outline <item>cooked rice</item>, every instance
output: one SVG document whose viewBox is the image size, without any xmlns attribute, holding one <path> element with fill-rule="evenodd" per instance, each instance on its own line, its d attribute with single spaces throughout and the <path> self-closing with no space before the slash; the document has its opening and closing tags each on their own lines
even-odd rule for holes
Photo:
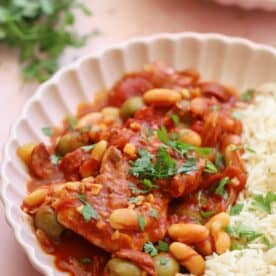
<svg viewBox="0 0 276 276">
<path fill-rule="evenodd" d="M 265 194 L 269 191 L 276 192 L 276 84 L 267 84 L 259 89 L 255 102 L 251 104 L 245 109 L 240 109 L 244 129 L 243 134 L 243 140 L 245 147 L 253 149 L 256 153 L 246 151 L 243 157 L 245 161 L 248 173 L 248 181 L 244 192 L 239 197 L 238 202 L 242 202 L 244 206 L 242 211 L 239 215 L 231 217 L 231 225 L 237 223 L 241 223 L 256 231 L 264 234 L 270 241 L 272 245 L 276 245 L 276 204 L 274 203 L 272 209 L 272 214 L 268 214 L 264 211 L 252 207 L 252 196 L 256 194 Z M 205 276 L 237 276 L 248 275 L 253 276 L 276 275 L 276 247 L 269 249 L 263 242 L 263 238 L 260 237 L 248 244 L 248 249 L 230 251 L 220 255 L 214 254 L 207 258 L 206 265 L 207 267 Z"/>
</svg>

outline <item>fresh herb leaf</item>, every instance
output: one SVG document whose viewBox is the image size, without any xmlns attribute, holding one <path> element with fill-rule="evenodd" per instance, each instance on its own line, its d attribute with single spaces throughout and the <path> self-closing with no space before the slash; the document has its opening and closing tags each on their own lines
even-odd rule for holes
<svg viewBox="0 0 276 276">
<path fill-rule="evenodd" d="M 159 214 L 159 213 L 156 209 L 152 208 L 151 208 L 150 212 L 150 216 L 156 218 L 158 218 Z"/>
<path fill-rule="evenodd" d="M 77 197 L 82 203 L 86 203 L 86 201 L 87 203 L 86 198 L 84 194 L 78 194 Z"/>
<path fill-rule="evenodd" d="M 143 181 L 141 182 L 145 187 L 149 192 L 151 190 L 153 185 L 151 180 L 147 179 L 143 179 Z"/>
<path fill-rule="evenodd" d="M 161 142 L 165 143 L 163 144 L 168 144 L 170 140 L 169 139 L 167 131 L 167 129 L 163 126 L 157 130 L 157 136 Z"/>
<path fill-rule="evenodd" d="M 214 215 L 215 213 L 215 211 L 200 211 L 201 216 L 204 218 L 208 218 Z"/>
<path fill-rule="evenodd" d="M 79 260 L 80 263 L 85 265 L 93 263 L 92 262 L 92 261 L 89 257 L 85 257 Z"/>
<path fill-rule="evenodd" d="M 230 216 L 232 216 L 239 215 L 241 212 L 244 206 L 244 204 L 240 203 L 238 203 L 236 204 L 232 206 L 231 205 L 230 212 Z"/>
<path fill-rule="evenodd" d="M 138 216 L 138 224 L 141 231 L 144 231 L 145 227 L 145 220 L 143 216 L 139 215 Z"/>
<path fill-rule="evenodd" d="M 253 201 L 252 203 L 253 207 L 256 207 L 261 209 L 271 214 L 272 212 L 272 205 L 275 201 L 276 203 L 276 193 L 270 192 L 268 192 L 265 196 L 263 195 L 256 195 L 253 197 Z"/>
<path fill-rule="evenodd" d="M 186 174 L 192 172 L 192 171 L 196 171 L 198 168 L 196 162 L 196 158 L 192 157 L 188 158 L 177 170 L 177 173 L 182 173 Z"/>
<path fill-rule="evenodd" d="M 140 194 L 144 194 L 148 193 L 148 190 L 143 190 L 138 188 L 135 184 L 130 182 L 128 186 L 129 186 L 129 188 L 133 194 L 137 195 Z"/>
<path fill-rule="evenodd" d="M 152 257 L 156 256 L 158 254 L 158 250 L 156 248 L 153 244 L 153 243 L 149 241 L 145 243 L 144 246 L 144 251 L 147 253 Z"/>
<path fill-rule="evenodd" d="M 206 160 L 204 171 L 204 172 L 212 174 L 217 173 L 218 171 L 217 167 L 210 161 L 208 160 Z"/>
<path fill-rule="evenodd" d="M 222 196 L 224 198 L 226 198 L 227 197 L 227 193 L 225 189 L 225 187 L 228 183 L 229 185 L 230 180 L 229 177 L 225 177 L 221 179 L 215 191 L 215 194 Z"/>
<path fill-rule="evenodd" d="M 264 235 L 262 238 L 263 242 L 268 248 L 272 248 L 273 247 L 270 241 L 267 237 L 267 236 Z"/>
<path fill-rule="evenodd" d="M 171 132 L 170 134 L 169 132 L 169 136 L 170 140 L 175 141 L 179 139 L 179 134 L 175 132 Z"/>
<path fill-rule="evenodd" d="M 131 203 L 135 203 L 134 204 L 138 202 L 139 202 L 139 198 L 135 197 L 132 197 L 127 200 Z"/>
<path fill-rule="evenodd" d="M 83 146 L 80 148 L 87 152 L 90 152 L 95 146 L 95 144 L 90 145 Z"/>
<path fill-rule="evenodd" d="M 138 151 L 139 156 L 140 157 L 133 162 L 131 162 L 130 174 L 131 174 L 136 177 L 151 177 L 154 173 L 154 168 L 152 163 L 151 162 L 152 158 L 153 160 L 153 155 L 151 154 L 147 151 L 143 149 L 142 149 Z"/>
<path fill-rule="evenodd" d="M 164 252 L 168 252 L 169 248 L 169 247 L 168 243 L 161 240 L 159 240 L 158 243 L 158 247 L 160 251 Z"/>
<path fill-rule="evenodd" d="M 173 159 L 171 157 L 168 152 L 164 147 L 160 147 L 157 153 L 157 159 L 155 164 L 154 165 L 154 173 L 153 177 L 157 179 L 162 179 L 167 178 L 174 175 L 176 172 L 176 161 Z"/>
<path fill-rule="evenodd" d="M 52 128 L 48 127 L 44 127 L 43 126 L 42 131 L 45 136 L 51 137 L 53 133 Z"/>
<path fill-rule="evenodd" d="M 233 112 L 232 113 L 232 117 L 238 120 L 242 119 L 243 115 L 241 112 L 235 111 Z"/>
<path fill-rule="evenodd" d="M 179 116 L 176 114 L 172 114 L 171 117 L 172 120 L 176 126 L 178 126 L 180 122 Z"/>
<path fill-rule="evenodd" d="M 236 242 L 232 242 L 231 245 L 230 251 L 231 249 L 231 251 L 236 250 L 240 250 L 244 249 L 244 245 L 240 244 Z"/>
<path fill-rule="evenodd" d="M 215 161 L 214 163 L 217 168 L 219 168 L 224 167 L 225 163 L 225 159 L 223 154 L 222 154 L 218 151 L 216 151 L 215 154 Z"/>
<path fill-rule="evenodd" d="M 61 159 L 61 157 L 60 156 L 55 154 L 51 154 L 50 159 L 50 160 L 53 165 L 57 165 Z"/>
<path fill-rule="evenodd" d="M 258 238 L 259 237 L 263 236 L 263 234 L 255 231 L 244 225 L 240 223 L 233 226 L 228 226 L 226 229 L 226 230 L 229 234 L 235 238 L 239 238 L 243 240 L 246 243 L 248 243 Z"/>
<path fill-rule="evenodd" d="M 168 259 L 167 258 L 162 256 L 163 257 L 160 257 L 159 261 L 160 265 L 166 265 L 168 263 Z"/>
<path fill-rule="evenodd" d="M 68 116 L 67 118 L 67 122 L 70 130 L 74 130 L 76 128 L 78 121 L 76 117 L 72 116 Z"/>
<path fill-rule="evenodd" d="M 255 90 L 251 89 L 248 90 L 241 94 L 240 99 L 240 100 L 245 102 L 249 102 L 253 99 L 255 92 Z"/>
<path fill-rule="evenodd" d="M 98 215 L 94 208 L 88 203 L 87 202 L 81 210 L 81 213 L 85 221 L 86 222 L 88 222 L 92 219 L 90 218 L 97 219 L 98 219 Z"/>
<path fill-rule="evenodd" d="M 77 0 L 61 0 L 57 1 L 49 0 L 17 0 L 11 1 L 3 0 L 0 6 L 0 40 L 13 48 L 17 48 L 20 53 L 20 59 L 25 65 L 22 72 L 25 78 L 43 81 L 49 78 L 58 68 L 58 59 L 67 47 L 79 47 L 83 45 L 85 41 L 84 37 L 77 36 L 72 30 L 71 26 L 74 22 L 74 16 L 72 12 L 73 8 L 76 7 Z"/>
<path fill-rule="evenodd" d="M 253 149 L 249 147 L 246 147 L 245 150 L 247 150 L 247 151 L 252 153 L 256 153 L 257 152 Z"/>
</svg>

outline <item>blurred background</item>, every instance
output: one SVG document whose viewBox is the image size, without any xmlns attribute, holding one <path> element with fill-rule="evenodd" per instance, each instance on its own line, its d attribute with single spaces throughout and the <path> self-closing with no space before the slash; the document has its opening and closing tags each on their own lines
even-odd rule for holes
<svg viewBox="0 0 276 276">
<path fill-rule="evenodd" d="M 252 11 L 247 11 L 234 7 L 221 6 L 209 0 L 94 0 L 79 1 L 83 3 L 92 11 L 91 16 L 86 16 L 78 10 L 76 14 L 76 19 L 74 27 L 79 34 L 92 33 L 84 47 L 75 49 L 67 49 L 60 59 L 60 66 L 68 64 L 80 56 L 95 52 L 127 39 L 163 32 L 168 32 L 172 33 L 189 31 L 206 33 L 212 32 L 247 38 L 254 41 L 276 46 L 276 12 L 266 12 L 258 10 Z M 24 103 L 34 92 L 39 83 L 32 81 L 27 81 L 22 78 L 18 51 L 0 42 L 0 76 L 1 90 L 0 113 L 1 122 L 0 135 L 0 147 L 2 148 L 4 142 L 7 137 L 10 125 L 18 115 Z M 16 242 L 12 232 L 4 220 L 3 210 L 1 205 L 0 214 L 0 259 L 1 275 L 12 276 L 30 276 L 41 275 L 32 268 L 23 252 Z"/>
</svg>

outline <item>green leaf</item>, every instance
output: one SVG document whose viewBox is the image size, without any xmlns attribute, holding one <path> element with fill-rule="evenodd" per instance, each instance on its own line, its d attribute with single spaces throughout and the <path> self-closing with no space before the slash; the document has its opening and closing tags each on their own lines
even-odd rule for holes
<svg viewBox="0 0 276 276">
<path fill-rule="evenodd" d="M 198 168 L 196 162 L 196 158 L 192 157 L 188 158 L 177 170 L 177 173 L 182 173 L 186 174 L 191 172 L 194 171 L 198 170 Z"/>
<path fill-rule="evenodd" d="M 143 216 L 139 215 L 138 216 L 138 224 L 141 231 L 143 232 L 145 228 L 145 220 Z"/>
<path fill-rule="evenodd" d="M 232 216 L 239 215 L 241 212 L 244 206 L 245 205 L 241 203 L 237 203 L 239 204 L 236 204 L 232 206 L 231 205 L 230 212 L 230 216 Z"/>
<path fill-rule="evenodd" d="M 229 234 L 235 238 L 239 238 L 243 240 L 246 244 L 247 243 L 251 242 L 259 237 L 263 236 L 263 234 L 255 231 L 244 225 L 240 223 L 233 226 L 228 226 L 226 229 L 226 230 Z"/>
<path fill-rule="evenodd" d="M 240 99 L 240 100 L 245 102 L 249 102 L 253 99 L 255 92 L 255 90 L 251 89 L 248 90 L 241 94 Z"/>
<path fill-rule="evenodd" d="M 61 159 L 61 157 L 55 154 L 53 154 L 50 156 L 50 160 L 53 165 L 57 165 Z"/>
<path fill-rule="evenodd" d="M 90 145 L 83 146 L 80 148 L 87 152 L 90 152 L 95 146 L 95 144 Z"/>
<path fill-rule="evenodd" d="M 68 116 L 67 118 L 67 122 L 70 130 L 74 130 L 76 128 L 78 121 L 76 117 L 72 116 Z"/>
<path fill-rule="evenodd" d="M 159 216 L 159 213 L 156 209 L 152 208 L 151 208 L 150 212 L 150 216 L 156 218 L 160 217 Z"/>
<path fill-rule="evenodd" d="M 87 203 L 86 198 L 84 194 L 78 194 L 77 197 L 82 203 L 86 203 L 86 201 Z"/>
<path fill-rule="evenodd" d="M 224 155 L 217 151 L 215 153 L 215 161 L 214 163 L 217 168 L 219 168 L 224 167 L 225 163 L 225 160 Z"/>
<path fill-rule="evenodd" d="M 161 240 L 159 240 L 158 243 L 158 247 L 160 251 L 164 252 L 168 252 L 169 251 L 169 247 L 168 243 Z"/>
<path fill-rule="evenodd" d="M 44 127 L 43 126 L 42 131 L 45 136 L 47 136 L 51 137 L 53 133 L 52 128 L 48 127 Z"/>
<path fill-rule="evenodd" d="M 86 203 L 82 209 L 81 212 L 83 217 L 85 221 L 85 222 L 89 222 L 92 218 L 94 219 L 98 219 L 98 215 L 94 208 L 88 203 Z"/>
<path fill-rule="evenodd" d="M 136 204 L 135 203 L 139 202 L 139 198 L 135 197 L 132 197 L 128 199 L 128 202 L 132 203 Z"/>
<path fill-rule="evenodd" d="M 231 245 L 230 251 L 231 249 L 231 251 L 236 250 L 240 250 L 244 249 L 244 245 L 240 244 L 236 242 L 232 242 Z"/>
<path fill-rule="evenodd" d="M 224 198 L 226 198 L 227 197 L 227 193 L 225 189 L 225 187 L 228 183 L 229 185 L 230 180 L 229 177 L 225 177 L 221 179 L 215 191 L 215 194 L 222 196 Z"/>
<path fill-rule="evenodd" d="M 157 153 L 157 159 L 155 164 L 154 165 L 154 173 L 153 177 L 157 179 L 164 179 L 174 175 L 176 172 L 176 161 L 173 159 L 171 157 L 166 148 L 162 147 L 160 147 Z"/>
<path fill-rule="evenodd" d="M 137 195 L 142 194 L 146 194 L 150 191 L 146 190 L 143 190 L 138 188 L 134 183 L 130 182 L 128 186 L 129 186 L 129 188 L 133 194 Z"/>
<path fill-rule="evenodd" d="M 80 263 L 85 265 L 89 264 L 93 263 L 92 262 L 91 258 L 87 257 L 85 257 L 79 260 Z"/>
<path fill-rule="evenodd" d="M 144 251 L 147 253 L 152 257 L 156 256 L 158 254 L 158 250 L 156 248 L 153 244 L 153 243 L 149 241 L 145 243 L 144 246 Z"/>
<path fill-rule="evenodd" d="M 200 211 L 201 216 L 204 218 L 208 218 L 214 215 L 215 213 L 215 211 Z"/>
<path fill-rule="evenodd" d="M 233 111 L 232 113 L 232 117 L 238 120 L 242 119 L 243 115 L 242 113 L 237 111 Z"/>
<path fill-rule="evenodd" d="M 166 128 L 162 126 L 162 127 L 157 130 L 157 136 L 161 142 L 165 143 L 163 144 L 168 144 L 169 142 L 168 134 Z"/>
<path fill-rule="evenodd" d="M 179 116 L 176 114 L 172 114 L 171 117 L 172 120 L 176 126 L 178 126 L 180 122 Z"/>
<path fill-rule="evenodd" d="M 206 160 L 204 171 L 204 172 L 212 174 L 217 173 L 218 171 L 217 167 L 210 161 L 208 160 Z"/>
<path fill-rule="evenodd" d="M 271 214 L 272 212 L 272 205 L 275 201 L 276 203 L 276 193 L 270 192 L 268 192 L 265 196 L 263 195 L 255 195 L 253 198 L 252 206 L 263 210 L 266 212 Z"/>
<path fill-rule="evenodd" d="M 161 265 L 166 265 L 168 262 L 169 261 L 168 258 L 162 256 L 162 258 L 161 256 L 159 260 L 160 264 Z"/>
</svg>

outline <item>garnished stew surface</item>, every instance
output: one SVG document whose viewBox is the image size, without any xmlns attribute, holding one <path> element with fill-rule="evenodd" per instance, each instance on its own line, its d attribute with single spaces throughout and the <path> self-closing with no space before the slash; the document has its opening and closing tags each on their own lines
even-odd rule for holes
<svg viewBox="0 0 276 276">
<path fill-rule="evenodd" d="M 80 105 L 76 116 L 67 116 L 61 129 L 43 128 L 44 134 L 50 136 L 51 141 L 50 145 L 32 143 L 21 146 L 18 150 L 18 154 L 28 167 L 32 179 L 28 186 L 30 191 L 22 205 L 22 209 L 32 216 L 36 235 L 45 251 L 55 256 L 57 268 L 75 275 L 108 275 L 112 276 L 139 275 L 160 275 L 172 276 L 178 273 L 191 273 L 198 275 L 204 274 L 205 264 L 204 257 L 210 255 L 214 252 L 220 254 L 230 249 L 231 241 L 229 234 L 225 230 L 230 220 L 229 215 L 225 212 L 229 206 L 234 204 L 240 191 L 244 188 L 246 181 L 246 172 L 240 156 L 244 150 L 241 141 L 242 126 L 235 108 L 239 99 L 235 90 L 215 82 L 201 81 L 198 73 L 190 70 L 177 71 L 158 63 L 146 66 L 142 72 L 126 74 L 106 93 L 99 94 L 94 103 L 84 103 Z"/>
</svg>

